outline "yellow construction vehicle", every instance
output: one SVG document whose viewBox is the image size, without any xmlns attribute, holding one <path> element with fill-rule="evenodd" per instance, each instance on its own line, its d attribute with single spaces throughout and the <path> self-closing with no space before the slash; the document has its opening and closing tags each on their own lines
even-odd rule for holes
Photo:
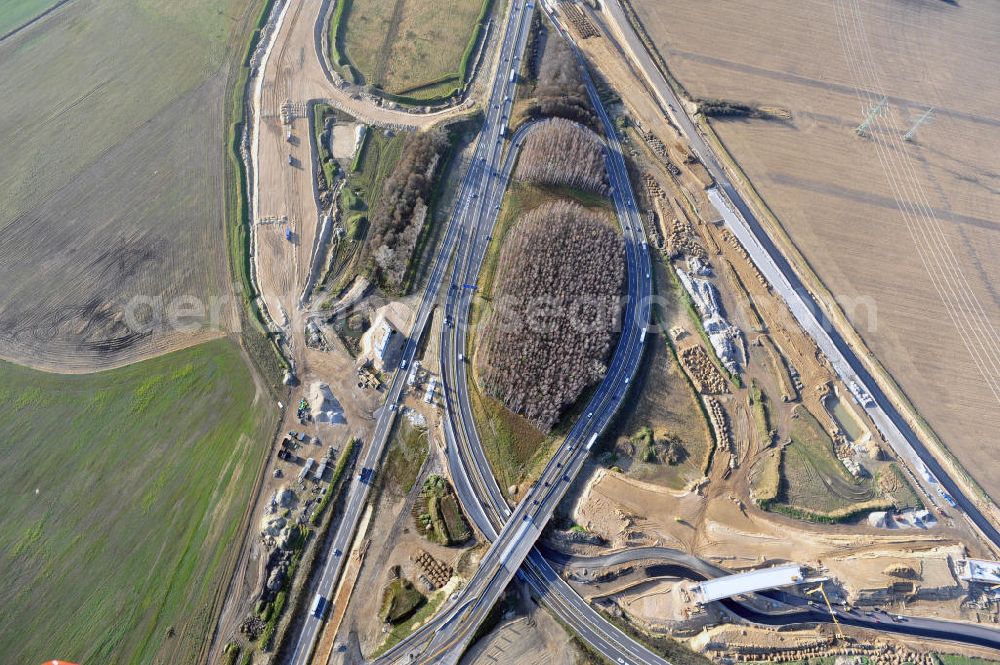
<svg viewBox="0 0 1000 665">
<path fill-rule="evenodd" d="M 817 592 L 821 594 L 825 602 L 831 617 L 835 626 L 836 636 L 840 639 L 846 639 L 841 629 L 840 623 L 825 591 L 823 583 L 821 581 L 819 586 L 811 590 L 806 591 L 806 593 L 811 595 L 817 593 Z"/>
</svg>

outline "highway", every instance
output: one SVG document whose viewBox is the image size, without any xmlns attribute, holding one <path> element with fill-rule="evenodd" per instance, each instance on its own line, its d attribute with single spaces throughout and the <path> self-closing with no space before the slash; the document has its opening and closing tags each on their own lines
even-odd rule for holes
<svg viewBox="0 0 1000 665">
<path fill-rule="evenodd" d="M 524 560 L 528 560 L 521 575 L 558 614 L 581 616 L 573 625 L 586 640 L 606 654 L 622 653 L 627 662 L 664 663 L 612 627 L 559 578 L 537 550 L 532 552 L 535 540 L 583 464 L 590 447 L 618 409 L 640 359 L 651 292 L 649 259 L 616 134 L 589 81 L 587 85 L 608 135 L 608 172 L 614 186 L 613 200 L 625 237 L 629 295 L 620 339 L 607 374 L 584 413 L 544 470 L 538 483 L 512 513 L 506 503 L 485 505 L 467 475 L 470 469 L 485 488 L 495 484 L 477 439 L 464 424 L 472 422 L 468 401 L 464 343 L 468 312 L 474 292 L 463 285 L 474 282 L 513 160 L 514 145 L 502 170 L 497 167 L 503 154 L 503 131 L 509 115 L 515 81 L 507 76 L 504 64 L 518 68 L 530 21 L 530 12 L 516 9 L 509 15 L 501 45 L 502 63 L 487 104 L 485 124 L 431 272 L 403 356 L 409 367 L 445 276 L 453 248 L 459 247 L 445 306 L 449 320 L 442 349 L 447 408 L 446 433 L 452 474 L 463 461 L 454 454 L 464 449 L 474 460 L 456 478 L 456 487 L 469 516 L 494 543 L 470 583 L 443 607 L 438 616 L 376 662 L 426 662 L 454 663 Z M 790 307 L 795 298 L 810 305 L 806 291 L 731 184 L 687 116 L 676 117 L 695 150 L 775 268 L 786 276 Z M 396 372 L 372 440 L 363 453 L 361 467 L 375 469 L 382 456 L 396 414 L 394 410 L 404 386 L 405 372 Z M 347 551 L 371 487 L 356 478 L 351 482 L 345 515 L 334 539 L 334 550 Z M 851 353 L 843 358 L 848 368 L 852 357 L 859 367 L 852 371 L 892 424 L 898 418 L 897 430 L 916 438 Z M 310 615 L 304 621 L 291 662 L 306 664 L 322 622 Z M 343 567 L 342 556 L 331 555 L 325 563 L 318 589 L 329 597 Z M 655 88 L 668 109 L 683 109 L 663 79 Z M 927 465 L 949 490 L 955 486 L 930 457 Z M 825 320 L 814 305 L 804 309 L 822 331 Z M 833 348 L 850 349 L 828 324 Z M 614 1 L 605 6 L 618 12 L 623 31 L 631 31 Z M 653 81 L 658 72 L 654 67 L 645 73 Z M 913 448 L 929 457 L 917 441 Z M 959 492 L 951 491 L 956 500 L 965 499 Z M 491 524 L 504 525 L 497 531 Z"/>
<path fill-rule="evenodd" d="M 590 80 L 587 87 L 607 134 L 607 168 L 612 187 L 612 199 L 623 230 L 629 297 L 625 306 L 621 335 L 606 375 L 583 414 L 541 474 L 540 479 L 507 520 L 506 513 L 499 521 L 503 525 L 470 583 L 436 619 L 385 655 L 379 662 L 456 662 L 477 628 L 533 548 L 535 540 L 584 463 L 594 442 L 618 409 L 641 359 L 652 290 L 649 256 L 618 139 Z M 474 293 L 464 285 L 475 283 L 489 236 L 482 230 L 492 228 L 513 159 L 509 157 L 502 170 L 491 171 L 493 182 L 488 182 L 478 206 L 484 210 L 476 227 L 480 239 L 468 244 L 461 261 L 456 262 L 455 275 L 446 305 L 446 314 L 453 325 L 447 327 L 442 346 L 443 378 L 446 386 L 447 424 L 454 432 L 454 399 L 457 394 L 462 423 L 473 422 L 466 392 L 465 349 L 469 308 Z M 660 663 L 664 662 L 618 632 L 616 636 L 602 625 L 583 626 L 584 638 L 600 646 L 601 633 L 612 635 L 614 640 L 625 641 L 638 654 L 625 653 L 639 662 Z M 524 574 L 543 593 L 557 577 L 540 557 L 531 557 L 537 568 Z M 553 600 L 566 604 L 570 616 L 578 609 L 569 605 L 574 602 L 585 607 L 585 614 L 603 624 L 607 624 L 572 591 L 565 596 Z M 478 503 L 475 489 L 463 482 L 456 482 L 463 504 Z M 483 458 L 469 465 L 488 474 L 489 465 Z M 478 525 L 487 509 L 474 509 L 469 512 Z M 618 646 L 606 643 L 601 650 L 614 651 Z M 495 516 L 509 509 L 496 505 Z M 455 447 L 454 440 L 449 437 L 449 451 Z M 515 143 L 524 135 L 515 135 Z"/>
<path fill-rule="evenodd" d="M 867 610 L 834 606 L 834 611 L 840 624 L 888 633 L 940 640 L 1000 650 L 1000 629 L 984 625 L 894 614 L 879 609 Z M 693 555 L 670 548 L 653 546 L 614 551 L 591 557 L 574 556 L 548 551 L 544 552 L 548 559 L 568 568 L 585 568 L 591 571 L 641 562 L 653 562 L 647 569 L 651 577 L 673 576 L 699 581 L 731 573 Z M 777 590 L 756 594 L 777 606 L 772 610 L 764 611 L 738 599 L 730 599 L 720 602 L 732 613 L 749 622 L 772 626 L 780 626 L 798 623 L 832 623 L 831 615 L 825 605 Z"/>
<path fill-rule="evenodd" d="M 482 532 L 492 539 L 497 530 L 492 525 L 507 523 L 508 539 L 502 531 L 497 540 L 506 543 L 509 539 L 517 543 L 532 534 L 530 529 L 522 528 L 515 530 L 509 525 L 518 523 L 518 510 L 509 522 L 510 511 L 489 471 L 489 467 L 476 436 L 465 387 L 467 383 L 464 347 L 466 318 L 473 294 L 463 289 L 453 293 L 448 302 L 449 319 L 454 322 L 451 331 L 445 331 L 442 347 L 443 375 L 446 388 L 446 435 L 448 439 L 449 462 L 463 506 Z M 615 637 L 601 645 L 601 636 L 614 635 L 604 620 L 570 589 L 558 589 L 563 582 L 536 550 L 520 575 L 559 613 L 572 609 L 574 600 L 583 606 L 581 617 L 593 612 L 596 619 L 592 628 L 585 620 L 570 621 L 571 625 L 589 642 L 614 660 L 615 650 L 621 646 L 614 643 Z M 448 655 L 455 659 L 463 647 L 461 625 L 475 620 L 457 618 L 471 616 L 479 606 L 459 600 L 452 608 L 458 608 L 443 620 L 433 622 L 385 658 L 385 663 L 405 652 L 408 659 L 420 654 L 420 662 L 449 662 Z M 488 214 L 495 198 L 486 192 L 479 206 L 486 206 L 488 220 L 480 220 L 482 227 L 479 232 L 480 242 L 472 242 L 466 249 L 463 271 L 456 262 L 454 284 L 475 284 L 479 265 L 489 237 L 485 231 L 491 228 L 496 216 Z M 502 546 L 501 554 L 502 568 L 509 571 L 513 563 L 506 559 L 516 553 L 520 545 L 502 544 L 493 548 L 491 552 Z M 494 187 L 498 192 L 496 200 L 500 198 L 513 161 L 508 154 L 508 160 Z M 560 458 L 572 448 L 567 442 L 550 464 L 560 467 Z M 934 626 L 920 626 L 923 636 L 936 636 Z M 594 100 L 607 127 L 611 126 L 598 101 Z M 459 417 L 456 423 L 452 398 L 457 398 Z M 954 635 L 956 628 L 966 624 L 952 624 L 944 631 Z M 542 507 L 530 519 L 537 520 L 539 514 L 545 519 L 543 498 Z M 628 658 L 644 663 L 644 655 L 630 654 Z M 521 137 L 515 134 L 511 154 L 515 152 Z M 616 187 L 616 207 L 620 208 L 621 189 Z M 689 131 L 698 136 L 689 120 L 685 117 Z M 867 627 L 882 628 L 875 622 L 868 622 Z M 487 587 L 489 591 L 499 593 L 496 585 Z M 573 469 L 573 459 L 570 455 L 567 468 Z M 520 517 L 523 521 L 530 516 L 526 510 Z M 810 617 L 815 620 L 830 620 L 824 613 L 819 619 Z M 711 155 L 706 146 L 700 152 Z M 533 505 L 540 500 L 529 496 Z M 623 227 L 627 233 L 631 230 L 625 222 Z M 663 662 L 651 653 L 654 662 Z M 457 638 L 444 636 L 456 632 Z M 608 133 L 613 140 L 614 132 L 612 128 Z M 491 504 L 484 506 L 482 502 L 488 499 Z M 630 261 L 630 276 L 634 270 Z M 543 483 L 549 473 L 543 473 Z M 460 597 L 468 597 L 471 590 Z M 844 622 L 858 621 L 848 618 Z M 458 355 L 459 361 L 451 362 Z M 724 181 L 716 176 L 718 183 Z"/>
<path fill-rule="evenodd" d="M 971 522 L 994 547 L 1000 549 L 1000 533 L 940 465 L 879 386 L 855 351 L 843 338 L 799 278 L 794 269 L 776 246 L 716 158 L 673 90 L 655 65 L 628 21 L 618 0 L 607 0 L 602 5 L 617 25 L 634 60 L 656 93 L 662 108 L 680 129 L 717 184 L 717 189 L 710 193 L 713 203 L 775 291 L 781 295 L 800 324 L 815 340 L 842 380 L 849 385 L 853 382 L 862 387 L 872 399 L 871 406 L 864 407 L 897 454 L 922 478 L 925 467 L 932 475 L 930 485 L 940 484 L 952 497 Z M 933 492 L 929 492 L 932 501 L 941 501 Z"/>
<path fill-rule="evenodd" d="M 438 250 L 413 323 L 408 333 L 401 359 L 401 367 L 412 366 L 420 339 L 435 304 L 455 246 L 465 244 L 463 238 L 469 233 L 467 221 L 471 212 L 477 218 L 472 210 L 482 188 L 487 155 L 494 164 L 503 141 L 499 134 L 502 124 L 500 119 L 508 117 L 514 83 L 506 78 L 506 68 L 502 65 L 494 82 L 483 131 L 475 149 L 473 159 L 460 188 L 456 206 Z M 331 598 L 344 566 L 343 552 L 348 552 L 373 483 L 374 473 L 363 483 L 359 472 L 351 481 L 343 515 L 321 573 L 317 591 L 327 599 Z M 397 406 L 405 387 L 406 371 L 397 371 L 388 387 L 386 399 L 379 413 L 373 437 L 363 451 L 359 464 L 360 468 L 376 470 L 382 457 L 397 414 Z M 503 64 L 515 58 L 519 61 L 527 37 L 530 14 L 515 3 L 508 17 L 501 48 Z M 311 613 L 303 618 L 289 661 L 293 665 L 307 665 L 324 620 Z"/>
<path fill-rule="evenodd" d="M 488 144 L 482 137 L 475 151 L 475 157 L 463 180 L 455 207 L 438 250 L 413 323 L 408 333 L 401 359 L 402 366 L 409 367 L 413 363 L 420 339 L 435 305 L 454 248 L 468 232 L 466 220 L 482 186 L 484 172 L 482 155 Z M 351 481 L 343 515 L 321 573 L 317 591 L 330 600 L 344 566 L 343 553 L 348 552 L 359 521 L 370 494 L 374 476 L 363 483 L 358 473 Z M 397 414 L 397 406 L 406 384 L 406 371 L 396 371 L 388 388 L 386 399 L 378 415 L 373 437 L 363 451 L 359 464 L 360 468 L 376 470 L 382 457 Z M 293 665 L 307 665 L 324 620 L 310 613 L 302 621 L 289 662 Z M 522 50 L 527 21 L 522 19 L 523 10 L 511 13 L 505 32 L 503 47 L 505 53 L 512 42 L 512 32 L 520 41 Z M 505 77 L 497 75 L 492 98 L 502 99 L 501 81 L 506 81 Z M 483 136 L 498 124 L 496 112 L 489 114 Z"/>
</svg>

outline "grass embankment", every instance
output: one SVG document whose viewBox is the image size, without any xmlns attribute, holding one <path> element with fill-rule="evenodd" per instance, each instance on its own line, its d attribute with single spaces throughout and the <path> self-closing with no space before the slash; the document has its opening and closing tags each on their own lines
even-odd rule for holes
<svg viewBox="0 0 1000 665">
<path fill-rule="evenodd" d="M 757 504 L 764 508 L 809 521 L 831 523 L 850 521 L 869 511 L 896 508 L 920 507 L 921 503 L 913 488 L 892 462 L 878 464 L 873 476 L 853 477 L 836 456 L 832 440 L 815 417 L 800 405 L 789 427 L 789 443 L 762 460 L 754 486 Z"/>
<path fill-rule="evenodd" d="M 433 0 L 340 0 L 331 18 L 329 39 L 331 58 L 341 75 L 350 82 L 369 86 L 390 100 L 404 104 L 419 105 L 445 101 L 460 92 L 470 76 L 475 54 L 493 5 L 493 0 L 460 0 L 444 3 Z"/>
<path fill-rule="evenodd" d="M 503 491 L 522 482 L 546 459 L 557 438 L 543 434 L 522 417 L 511 412 L 498 401 L 480 391 L 476 381 L 472 381 L 468 390 L 475 420 L 487 457 Z M 602 196 L 568 188 L 544 187 L 526 183 L 512 182 L 506 193 L 480 273 L 476 297 L 470 315 L 471 329 L 476 332 L 480 320 L 488 311 L 501 246 L 510 229 L 522 215 L 548 202 L 570 199 L 589 209 L 601 211 L 613 215 L 613 209 L 609 201 Z M 478 348 L 474 332 L 469 348 Z"/>
<path fill-rule="evenodd" d="M 378 206 L 384 182 L 400 158 L 407 134 L 397 133 L 388 134 L 384 131 L 369 127 L 366 132 L 353 161 L 343 172 L 346 182 L 340 194 L 340 208 L 346 233 L 344 237 L 335 240 L 331 252 L 330 271 L 324 276 L 323 285 L 332 280 L 329 291 L 336 294 L 353 279 L 362 268 L 354 264 L 368 231 L 368 215 Z"/>
<path fill-rule="evenodd" d="M 381 475 L 383 488 L 400 495 L 406 495 L 412 488 L 428 454 L 428 436 L 426 428 L 414 426 L 406 415 L 397 418 L 384 461 Z"/>
<path fill-rule="evenodd" d="M 225 163 L 225 210 L 227 243 L 230 272 L 242 299 L 242 305 L 239 309 L 241 339 L 248 353 L 267 381 L 275 388 L 279 387 L 283 371 L 288 368 L 288 364 L 270 333 L 265 328 L 262 314 L 257 303 L 259 293 L 251 281 L 251 248 L 249 196 L 247 184 L 247 170 L 240 153 L 240 143 L 247 120 L 246 92 L 250 71 L 250 57 L 259 44 L 261 32 L 275 0 L 262 0 L 254 28 L 249 38 L 241 65 L 233 70 L 226 85 L 226 96 L 229 101 L 226 120 L 228 128 L 227 144 L 228 148 Z"/>
<path fill-rule="evenodd" d="M 332 106 L 322 103 L 318 103 L 313 106 L 313 136 L 318 152 L 319 160 L 324 176 L 326 188 L 332 190 L 336 181 L 336 177 L 340 170 L 339 165 L 330 152 L 328 142 L 323 140 L 324 129 L 328 118 L 335 116 L 336 112 Z"/>
<path fill-rule="evenodd" d="M 424 481 L 421 493 L 414 505 L 413 512 L 417 526 L 426 538 L 441 545 L 449 546 L 462 543 L 472 536 L 458 503 L 457 498 L 447 480 L 438 475 L 431 475 Z"/>
<path fill-rule="evenodd" d="M 426 598 L 407 579 L 395 579 L 383 590 L 383 599 L 379 614 L 379 618 L 384 622 L 395 624 L 401 623 L 412 616 L 414 612 L 426 602 Z"/>
<path fill-rule="evenodd" d="M 261 444 L 274 419 L 258 417 L 253 410 L 254 383 L 237 349 L 229 341 L 220 340 L 112 371 L 86 375 L 51 375 L 0 362 L 0 486 L 7 488 L 4 509 L 0 514 L 0 579 L 6 594 L 0 617 L 0 650 L 6 662 L 40 662 L 55 656 L 79 662 L 195 662 L 212 624 L 216 591 L 226 581 L 242 518 L 267 448 Z"/>
<path fill-rule="evenodd" d="M 678 457 L 676 464 L 664 464 L 662 460 L 652 463 L 643 460 L 644 447 L 637 445 L 627 474 L 640 479 L 675 489 L 682 489 L 687 483 L 706 475 L 714 450 L 715 442 L 708 416 L 695 388 L 682 369 L 671 340 L 666 333 L 650 337 L 646 360 L 642 363 L 631 387 L 634 407 L 616 430 L 618 437 L 632 437 L 648 429 L 658 439 L 677 439 L 683 447 L 683 454 Z M 654 319 L 660 331 L 664 331 L 670 326 L 664 322 L 675 317 L 682 307 L 678 292 L 670 287 L 664 293 L 658 286 L 663 283 L 663 269 L 670 270 L 669 265 L 656 263 L 656 292 L 666 296 L 654 308 Z M 624 466 L 615 451 L 609 451 L 603 461 L 610 466 Z"/>
<path fill-rule="evenodd" d="M 392 625 L 382 644 L 374 652 L 371 657 L 373 659 L 378 657 L 412 634 L 416 627 L 420 625 L 435 615 L 447 596 L 446 592 L 442 589 L 435 592 L 412 613 L 408 620 Z"/>
</svg>

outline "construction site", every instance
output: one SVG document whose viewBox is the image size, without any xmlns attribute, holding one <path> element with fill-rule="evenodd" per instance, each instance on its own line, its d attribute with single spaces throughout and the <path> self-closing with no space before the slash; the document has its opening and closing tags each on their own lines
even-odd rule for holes
<svg viewBox="0 0 1000 665">
<path fill-rule="evenodd" d="M 625 55 L 615 19 L 585 3 L 561 3 L 556 8 L 574 34 L 618 123 L 653 253 L 657 302 L 633 409 L 617 417 L 543 538 L 543 546 L 567 559 L 559 573 L 586 599 L 615 619 L 640 627 L 645 640 L 676 639 L 710 659 L 795 660 L 820 654 L 864 657 L 875 663 L 931 662 L 928 647 L 904 639 L 866 640 L 864 630 L 828 621 L 817 628 L 732 627 L 741 620 L 723 601 L 737 596 L 762 612 L 772 609 L 765 591 L 778 588 L 815 612 L 904 610 L 911 616 L 996 624 L 999 607 L 988 579 L 996 553 L 886 441 L 867 411 L 869 396 L 839 376 L 727 226 L 712 193 L 715 182 Z M 280 610 L 279 593 L 308 598 L 316 580 L 292 577 L 298 565 L 309 571 L 318 548 L 302 549 L 296 530 L 311 524 L 320 534 L 332 518 L 322 507 L 343 497 L 347 480 L 371 481 L 374 494 L 348 547 L 327 554 L 345 561 L 317 642 L 319 662 L 347 662 L 348 653 L 374 658 L 407 637 L 471 578 L 487 544 L 458 507 L 442 428 L 438 343 L 448 322 L 441 311 L 431 312 L 412 366 L 400 362 L 420 306 L 416 295 L 390 295 L 358 261 L 376 197 L 411 134 L 459 117 L 476 102 L 476 77 L 465 100 L 444 110 L 421 113 L 386 105 L 335 82 L 314 58 L 299 56 L 312 45 L 317 10 L 306 2 L 277 3 L 255 54 L 253 121 L 244 138 L 252 197 L 252 271 L 271 336 L 289 362 L 284 380 L 298 408 L 286 404 L 280 446 L 267 471 L 267 503 L 259 508 L 259 527 L 241 585 L 245 593 L 226 604 L 220 634 L 233 635 L 234 626 L 268 653 L 302 620 Z M 512 645 L 512 635 L 553 654 L 561 649 L 560 631 L 514 591 L 507 597 L 499 624 L 466 656 L 467 662 L 533 662 L 529 653 Z M 378 473 L 357 463 L 361 447 L 374 436 L 380 406 L 396 374 L 407 377 L 400 399 L 385 408 L 399 411 Z M 663 548 L 713 567 L 715 577 L 748 574 L 716 585 L 684 574 L 654 555 L 598 564 L 585 562 L 638 548 Z M 456 183 L 469 164 L 469 146 L 458 145 L 445 178 Z M 508 489 L 515 494 L 534 479 L 529 475 Z M 271 622 L 275 642 L 260 641 Z M 485 57 L 487 74 L 498 64 Z"/>
</svg>

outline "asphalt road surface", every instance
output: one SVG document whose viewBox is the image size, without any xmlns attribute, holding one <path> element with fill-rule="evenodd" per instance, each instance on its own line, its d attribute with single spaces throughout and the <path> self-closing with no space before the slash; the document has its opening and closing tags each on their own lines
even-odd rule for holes
<svg viewBox="0 0 1000 665">
<path fill-rule="evenodd" d="M 468 584 L 426 629 L 422 629 L 387 654 L 383 661 L 454 663 L 533 547 L 534 542 L 586 459 L 593 443 L 619 408 L 642 355 L 652 287 L 648 252 L 617 137 L 589 79 L 589 90 L 598 113 L 608 131 L 607 169 L 612 185 L 612 198 L 623 232 L 628 279 L 628 299 L 625 307 L 621 336 L 605 378 L 596 390 L 580 419 L 542 473 L 539 481 L 514 510 Z M 441 357 L 461 369 L 443 372 L 449 389 L 460 396 L 467 390 L 464 347 L 466 318 L 473 293 L 456 279 L 450 290 L 446 311 L 454 320 L 455 335 L 449 348 L 447 335 Z M 472 277 L 459 266 L 480 265 L 484 241 L 470 243 L 468 251 L 479 260 L 466 259 L 456 264 L 456 276 Z M 498 179 L 484 191 L 483 197 L 489 206 L 502 195 L 505 174 L 488 168 Z M 472 422 L 467 399 L 461 409 L 464 421 Z"/>
<path fill-rule="evenodd" d="M 1000 630 L 986 625 L 900 615 L 879 609 L 867 610 L 834 606 L 834 611 L 841 624 L 889 633 L 933 639 L 1000 650 Z M 552 561 L 569 568 L 584 568 L 593 570 L 642 562 L 652 563 L 647 569 L 651 576 L 671 575 L 698 581 L 731 573 L 692 555 L 667 547 L 642 547 L 606 553 L 590 557 L 567 555 L 546 550 L 545 555 Z M 763 611 L 757 608 L 761 603 L 747 603 L 735 598 L 723 601 L 723 605 L 734 614 L 753 623 L 776 626 L 804 623 L 833 623 L 826 605 L 779 591 L 756 593 L 769 600 L 774 609 Z"/>
</svg>

